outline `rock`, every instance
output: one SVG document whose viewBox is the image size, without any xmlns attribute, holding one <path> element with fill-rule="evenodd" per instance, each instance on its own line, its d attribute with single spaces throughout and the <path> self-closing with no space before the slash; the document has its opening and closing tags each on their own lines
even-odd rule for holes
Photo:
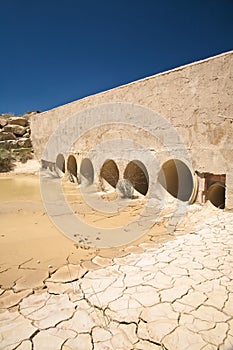
<svg viewBox="0 0 233 350">
<path fill-rule="evenodd" d="M 9 124 L 5 126 L 3 130 L 7 132 L 11 132 L 18 136 L 22 136 L 24 135 L 26 131 L 25 127 L 18 125 L 13 125 Z"/>
<path fill-rule="evenodd" d="M 2 149 L 9 150 L 10 148 L 9 142 L 12 142 L 12 140 L 8 140 L 10 141 L 0 141 L 0 149 Z M 1 136 L 1 132 L 0 134 Z"/>
<path fill-rule="evenodd" d="M 20 138 L 22 139 L 18 140 L 18 146 L 24 148 L 28 148 L 32 147 L 31 139 L 29 138 Z"/>
<path fill-rule="evenodd" d="M 14 140 L 10 140 L 0 141 L 0 149 L 11 150 L 16 150 L 21 147 L 18 145 L 18 141 L 20 140 L 15 139 Z"/>
<path fill-rule="evenodd" d="M 11 132 L 0 131 L 0 141 L 11 140 L 15 140 L 16 138 L 16 136 Z"/>
<path fill-rule="evenodd" d="M 18 148 L 18 144 L 17 140 L 7 140 L 9 141 L 5 141 L 6 145 L 6 149 L 10 149 L 8 150 L 12 149 L 16 149 Z"/>
<path fill-rule="evenodd" d="M 25 133 L 24 136 L 25 138 L 29 138 L 30 136 L 30 134 L 29 133 Z"/>
<path fill-rule="evenodd" d="M 28 123 L 27 119 L 22 117 L 13 117 L 9 118 L 9 123 L 11 124 L 20 125 L 18 126 L 23 126 L 23 127 L 27 125 Z"/>
<path fill-rule="evenodd" d="M 3 118 L 0 118 L 0 126 L 1 128 L 7 125 L 7 119 Z"/>
<path fill-rule="evenodd" d="M 69 171 L 68 172 L 69 181 L 73 183 L 77 182 L 77 178 Z"/>
<path fill-rule="evenodd" d="M 116 188 L 120 193 L 122 198 L 133 198 L 134 189 L 132 183 L 127 179 L 121 179 L 123 180 L 119 180 L 116 186 Z"/>
</svg>

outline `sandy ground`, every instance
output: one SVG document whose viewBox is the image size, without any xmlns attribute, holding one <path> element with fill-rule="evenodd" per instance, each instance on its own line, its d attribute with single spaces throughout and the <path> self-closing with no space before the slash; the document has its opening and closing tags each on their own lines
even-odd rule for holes
<svg viewBox="0 0 233 350">
<path fill-rule="evenodd" d="M 136 251 L 138 244 L 152 239 L 158 243 L 171 238 L 166 232 L 162 224 L 155 225 L 147 234 L 136 241 L 126 246 L 104 249 L 90 247 L 76 242 L 66 237 L 56 228 L 47 215 L 42 202 L 40 193 L 38 169 L 38 163 L 35 161 L 30 161 L 24 169 L 20 164 L 15 169 L 14 173 L 4 174 L 0 175 L 0 191 L 1 195 L 0 206 L 0 221 L 1 225 L 0 238 L 0 285 L 2 289 L 15 287 L 17 289 L 26 288 L 39 288 L 43 286 L 44 279 L 51 273 L 68 262 L 76 264 L 84 261 L 88 267 L 95 268 L 94 264 L 91 263 L 91 259 L 97 255 L 111 258 L 127 254 L 129 250 Z M 112 226 L 128 222 L 139 215 L 145 202 L 141 199 L 134 200 L 118 215 L 115 214 L 108 216 L 95 212 L 83 201 L 76 184 L 71 183 L 64 181 L 64 189 L 66 197 L 75 213 L 88 223 L 102 227 Z M 104 200 L 111 200 L 112 194 L 107 194 Z"/>
<path fill-rule="evenodd" d="M 28 163 L 28 168 L 17 167 L 18 171 L 0 176 L 0 341 L 0 349 L 9 350 L 117 350 L 233 350 L 233 260 L 232 256 L 233 236 L 232 213 L 219 210 L 208 204 L 202 207 L 196 204 L 188 207 L 186 215 L 172 233 L 168 234 L 167 225 L 171 214 L 168 207 L 163 213 L 163 219 L 154 225 L 149 232 L 136 241 L 117 248 L 92 248 L 64 236 L 53 224 L 46 213 L 41 199 L 37 163 Z M 102 227 L 118 225 L 129 221 L 141 215 L 146 199 L 138 198 L 128 202 L 125 208 L 118 214 L 107 215 L 95 211 L 83 200 L 77 184 L 70 183 L 63 179 L 63 191 L 74 213 L 90 224 Z M 100 194 L 106 202 L 116 199 L 116 193 Z"/>
</svg>

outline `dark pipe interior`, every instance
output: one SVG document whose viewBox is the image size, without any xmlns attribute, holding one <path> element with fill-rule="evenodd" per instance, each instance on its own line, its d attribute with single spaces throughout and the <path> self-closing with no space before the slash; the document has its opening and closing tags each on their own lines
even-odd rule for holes
<svg viewBox="0 0 233 350">
<path fill-rule="evenodd" d="M 64 174 L 65 172 L 65 159 L 63 155 L 62 154 L 58 154 L 57 158 L 56 159 L 56 167 L 62 171 Z"/>
<path fill-rule="evenodd" d="M 71 154 L 68 158 L 67 163 L 67 169 L 70 173 L 76 177 L 77 177 L 77 165 L 76 158 L 72 155 Z"/>
<path fill-rule="evenodd" d="M 85 178 L 88 182 L 90 184 L 92 184 L 94 180 L 94 170 L 91 160 L 87 158 L 86 158 L 82 160 L 80 168 L 80 175 Z"/>
<path fill-rule="evenodd" d="M 140 193 L 144 195 L 146 195 L 148 190 L 149 184 L 149 176 L 146 168 L 144 164 L 141 162 L 137 160 L 132 160 L 134 161 L 129 162 L 124 172 L 124 178 L 129 180 L 132 184 L 135 189 Z"/>
<path fill-rule="evenodd" d="M 214 183 L 208 188 L 207 193 L 207 200 L 211 200 L 210 201 L 214 206 L 218 208 L 223 209 L 225 208 L 225 187 L 223 184 L 219 183 Z"/>
<path fill-rule="evenodd" d="M 102 178 L 108 182 L 109 184 L 115 188 L 119 179 L 119 172 L 118 168 L 116 164 L 113 160 L 106 160 L 101 168 L 100 174 L 101 178 Z"/>
</svg>

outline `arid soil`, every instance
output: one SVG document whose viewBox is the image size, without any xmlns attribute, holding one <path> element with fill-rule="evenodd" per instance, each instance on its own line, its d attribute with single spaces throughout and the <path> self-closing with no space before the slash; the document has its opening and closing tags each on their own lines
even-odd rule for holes
<svg viewBox="0 0 233 350">
<path fill-rule="evenodd" d="M 232 251 L 233 237 L 232 213 L 216 209 L 210 203 L 202 207 L 196 204 L 189 207 L 187 212 L 181 223 L 169 234 L 167 228 L 169 213 L 169 207 L 164 213 L 163 220 L 153 226 L 149 232 L 136 241 L 117 248 L 94 248 L 65 237 L 51 222 L 44 209 L 40 194 L 38 174 L 14 174 L 1 175 L 0 180 L 0 221 L 1 225 L 0 238 L 0 349 L 9 350 L 105 350 L 188 350 L 231 350 L 233 346 L 233 277 L 232 273 L 233 265 Z M 129 202 L 119 215 L 106 216 L 102 213 L 95 212 L 83 201 L 77 184 L 68 182 L 64 178 L 63 185 L 64 193 L 74 212 L 89 223 L 103 227 L 129 221 L 140 214 L 146 199 L 137 198 Z M 102 194 L 104 201 L 113 201 L 117 195 L 113 193 Z"/>
<path fill-rule="evenodd" d="M 73 241 L 66 237 L 56 228 L 47 215 L 40 196 L 39 175 L 23 174 L 18 173 L 3 175 L 0 178 L 0 191 L 1 195 L 0 208 L 1 228 L 0 243 L 0 282 L 1 288 L 10 288 L 14 286 L 20 289 L 20 286 L 37 287 L 42 287 L 45 277 L 61 266 L 67 263 L 67 259 L 72 263 L 78 263 L 81 261 L 90 261 L 95 255 L 100 254 L 102 256 L 111 258 L 124 255 L 129 248 L 126 246 L 105 249 L 101 249 L 81 244 L 77 241 Z M 138 199 L 134 200 L 124 209 L 120 215 L 113 214 L 108 216 L 94 211 L 83 201 L 77 185 L 64 181 L 64 190 L 66 197 L 75 213 L 89 224 L 97 225 L 99 227 L 109 227 L 120 224 L 129 222 L 134 217 L 140 214 L 144 203 L 142 199 Z M 169 238 L 162 225 L 160 224 L 153 227 L 147 235 L 130 244 L 131 249 L 137 249 L 137 245 L 153 237 L 155 241 L 160 242 Z M 112 194 L 106 194 L 104 200 L 112 200 Z"/>
</svg>

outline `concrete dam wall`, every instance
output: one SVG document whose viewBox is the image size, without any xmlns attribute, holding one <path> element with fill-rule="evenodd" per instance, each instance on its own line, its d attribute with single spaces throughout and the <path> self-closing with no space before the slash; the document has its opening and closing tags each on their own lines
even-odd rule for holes
<svg viewBox="0 0 233 350">
<path fill-rule="evenodd" d="M 31 135 L 35 153 L 38 159 L 42 161 L 44 166 L 55 165 L 63 173 L 68 172 L 81 181 L 88 183 L 97 182 L 101 188 L 108 184 L 114 188 L 120 179 L 128 179 L 139 193 L 146 196 L 153 184 L 158 183 L 172 196 L 182 201 L 205 203 L 206 199 L 219 208 L 233 210 L 233 174 L 232 170 L 233 148 L 233 50 L 226 53 L 184 66 L 91 96 L 73 102 L 31 117 Z"/>
</svg>

